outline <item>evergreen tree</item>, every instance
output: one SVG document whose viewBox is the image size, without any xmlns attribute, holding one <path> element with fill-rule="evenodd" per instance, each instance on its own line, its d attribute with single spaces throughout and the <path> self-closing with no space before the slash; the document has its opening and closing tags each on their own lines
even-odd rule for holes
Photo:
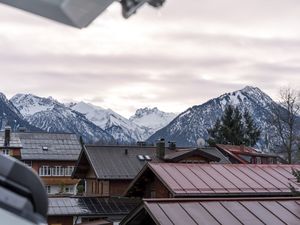
<svg viewBox="0 0 300 225">
<path fill-rule="evenodd" d="M 256 125 L 248 110 L 245 110 L 243 117 L 244 115 L 244 144 L 248 146 L 254 146 L 259 139 L 261 132 L 258 126 L 256 126 Z"/>
<path fill-rule="evenodd" d="M 225 109 L 223 116 L 219 119 L 216 122 L 212 129 L 209 129 L 208 132 L 210 136 L 208 143 L 212 146 L 216 144 L 228 144 L 239 145 L 244 144 L 250 146 L 254 146 L 259 139 L 260 135 L 260 130 L 255 124 L 250 114 L 247 110 L 242 114 L 238 107 L 235 107 L 229 104 Z"/>
</svg>

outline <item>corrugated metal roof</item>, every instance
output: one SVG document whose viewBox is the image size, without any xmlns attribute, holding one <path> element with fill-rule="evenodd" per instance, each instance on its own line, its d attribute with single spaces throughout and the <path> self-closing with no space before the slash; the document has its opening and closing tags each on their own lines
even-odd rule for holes
<svg viewBox="0 0 300 225">
<path fill-rule="evenodd" d="M 155 162 L 161 161 L 156 157 L 156 148 L 154 147 L 123 146 L 86 146 L 86 152 L 98 179 L 133 179 L 148 161 L 144 160 L 139 160 L 137 156 L 140 155 L 147 155 Z"/>
<path fill-rule="evenodd" d="M 252 195 L 270 195 L 287 194 L 291 193 L 290 184 L 300 191 L 300 185 L 296 182 L 296 178 L 292 174 L 292 168 L 300 169 L 300 165 L 257 165 L 235 164 L 185 164 L 149 163 L 148 166 L 154 173 L 166 186 L 175 196 L 198 196 L 210 194 Z"/>
<path fill-rule="evenodd" d="M 133 179 L 141 170 L 146 163 L 150 161 L 146 160 L 145 156 L 149 156 L 151 159 L 151 162 L 163 162 L 165 160 L 159 159 L 156 155 L 156 147 L 150 147 L 128 146 L 99 146 L 87 145 L 85 151 L 87 155 L 89 161 L 95 172 L 98 179 Z M 181 149 L 173 150 L 166 148 L 165 151 L 166 156 L 169 160 L 177 157 L 183 154 L 194 151 L 196 153 L 203 150 L 192 149 L 188 149 L 182 150 Z M 218 159 L 206 152 L 202 154 L 213 159 Z M 74 176 L 76 177 L 77 170 L 77 166 L 75 169 Z M 140 160 L 139 155 L 142 156 Z"/>
<path fill-rule="evenodd" d="M 16 134 L 20 139 L 22 145 L 21 154 L 22 160 L 68 160 L 75 161 L 77 160 L 81 150 L 81 146 L 75 134 L 61 133 L 63 134 L 53 133 L 33 133 L 21 132 Z M 43 147 L 47 147 L 47 151 L 43 150 Z"/>
<path fill-rule="evenodd" d="M 85 216 L 92 215 L 102 216 L 115 215 L 126 215 L 139 204 L 139 201 L 135 199 L 123 198 L 108 198 L 86 197 L 78 197 L 74 198 L 68 197 L 62 197 L 60 198 L 49 198 L 48 216 L 63 216 L 70 215 L 74 216 L 85 215 Z"/>
<path fill-rule="evenodd" d="M 155 223 L 161 225 L 180 225 L 184 224 L 195 225 L 242 225 L 262 225 L 266 224 L 271 225 L 292 224 L 296 225 L 300 224 L 300 201 L 298 197 L 297 199 L 283 199 L 240 200 L 216 200 L 212 201 L 192 199 L 194 200 L 183 200 L 177 199 L 173 201 L 155 200 L 150 201 L 146 200 L 144 202 L 144 207 Z M 125 219 L 121 224 L 128 224 Z"/>
</svg>

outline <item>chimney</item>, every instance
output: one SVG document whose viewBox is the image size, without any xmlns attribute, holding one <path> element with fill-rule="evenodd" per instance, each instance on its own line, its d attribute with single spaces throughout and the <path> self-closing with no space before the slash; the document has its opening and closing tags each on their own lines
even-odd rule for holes
<svg viewBox="0 0 300 225">
<path fill-rule="evenodd" d="M 156 144 L 156 156 L 160 159 L 164 159 L 165 153 L 165 139 L 161 138 L 163 139 L 158 140 L 158 142 Z"/>
<path fill-rule="evenodd" d="M 171 150 L 176 150 L 176 142 L 173 142 L 169 141 L 168 144 L 169 142 L 169 147 L 167 147 Z"/>
<path fill-rule="evenodd" d="M 6 126 L 5 129 L 5 137 L 4 146 L 9 146 L 10 145 L 11 133 L 11 127 L 10 126 Z"/>
</svg>

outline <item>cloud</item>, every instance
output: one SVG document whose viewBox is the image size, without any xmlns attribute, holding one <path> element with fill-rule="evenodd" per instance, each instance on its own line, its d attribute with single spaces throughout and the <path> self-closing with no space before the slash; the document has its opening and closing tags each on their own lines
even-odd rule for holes
<svg viewBox="0 0 300 225">
<path fill-rule="evenodd" d="M 88 101 L 106 108 L 110 108 L 128 117 L 137 108 L 148 106 L 152 107 L 157 106 L 163 110 L 180 112 L 193 105 L 201 104 L 209 99 L 230 91 L 242 88 L 246 85 L 258 86 L 275 98 L 282 84 L 299 84 L 300 41 L 299 23 L 300 3 L 293 0 L 240 1 L 236 0 L 223 1 L 219 0 L 186 1 L 168 0 L 163 8 L 158 10 L 145 6 L 127 21 L 122 18 L 119 3 L 114 4 L 87 29 L 79 30 L 8 7 L 0 6 L 0 67 L 1 91 L 10 97 L 19 92 L 32 93 L 43 96 L 50 96 L 65 101 Z"/>
</svg>

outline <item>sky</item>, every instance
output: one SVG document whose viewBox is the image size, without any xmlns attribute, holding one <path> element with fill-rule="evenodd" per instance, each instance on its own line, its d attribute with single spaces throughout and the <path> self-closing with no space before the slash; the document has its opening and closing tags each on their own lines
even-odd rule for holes
<svg viewBox="0 0 300 225">
<path fill-rule="evenodd" d="M 122 18 L 120 4 L 115 2 L 87 28 L 81 30 L 67 26 L 0 4 L 0 90 L 9 98 L 18 93 L 30 93 L 45 97 L 51 96 L 61 102 L 84 101 L 106 108 L 110 108 L 122 115 L 128 117 L 134 113 L 136 109 L 144 107 L 155 107 L 168 112 L 181 112 L 192 106 L 201 104 L 224 93 L 241 89 L 247 85 L 259 87 L 276 100 L 280 89 L 285 86 L 299 89 L 300 79 L 300 1 L 293 0 L 167 0 L 165 5 L 158 10 L 146 5 L 130 18 L 126 20 Z"/>
</svg>

